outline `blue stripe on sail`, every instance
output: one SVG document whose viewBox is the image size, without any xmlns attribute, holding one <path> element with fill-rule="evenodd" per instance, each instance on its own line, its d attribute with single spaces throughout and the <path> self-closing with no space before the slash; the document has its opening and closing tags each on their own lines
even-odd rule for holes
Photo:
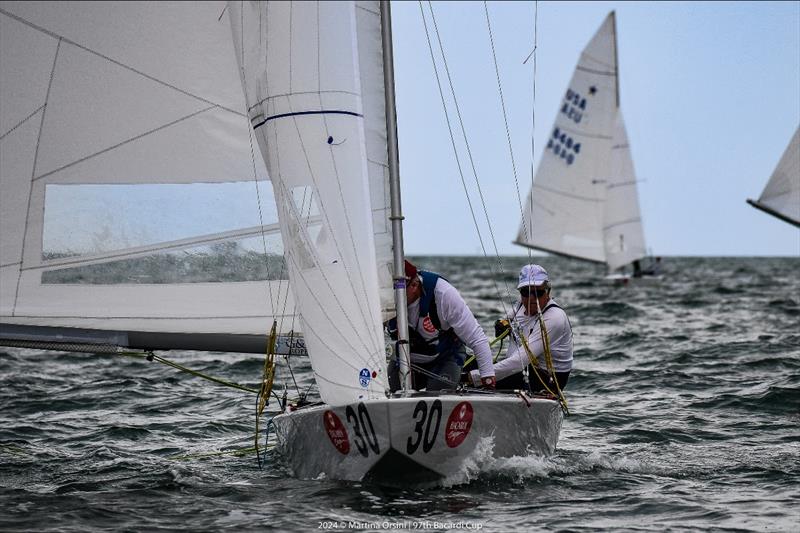
<svg viewBox="0 0 800 533">
<path fill-rule="evenodd" d="M 341 114 L 362 117 L 363 115 L 358 113 L 342 110 L 321 110 L 317 111 L 302 111 L 275 115 L 268 117 L 256 125 L 254 125 L 252 129 L 256 129 L 269 121 L 276 119 L 294 116 L 304 115 L 325 114 Z"/>
</svg>

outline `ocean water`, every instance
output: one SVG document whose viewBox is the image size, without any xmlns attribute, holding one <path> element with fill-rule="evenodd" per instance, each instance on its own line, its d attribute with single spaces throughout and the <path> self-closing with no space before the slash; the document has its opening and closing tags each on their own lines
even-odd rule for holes
<svg viewBox="0 0 800 533">
<path fill-rule="evenodd" d="M 600 267 L 560 258 L 536 257 L 550 272 L 556 298 L 568 311 L 575 334 L 575 368 L 566 391 L 572 415 L 565 419 L 556 455 L 549 457 L 522 457 L 484 462 L 468 471 L 468 482 L 429 489 L 393 489 L 361 483 L 294 479 L 274 451 L 266 451 L 262 469 L 254 454 L 199 456 L 253 446 L 255 395 L 202 381 L 154 362 L 117 356 L 0 348 L 0 531 L 308 531 L 315 530 L 362 531 L 408 530 L 451 531 L 796 531 L 800 530 L 800 258 L 665 258 L 665 278 L 659 285 L 617 287 L 604 284 Z M 418 265 L 442 273 L 460 289 L 487 332 L 504 308 L 496 292 L 504 293 L 526 258 L 502 258 L 505 275 L 495 274 L 498 262 L 466 257 L 417 258 Z M 250 355 L 200 352 L 174 352 L 159 354 L 212 375 L 255 387 L 261 375 L 263 359 Z M 310 366 L 296 357 L 292 365 L 300 388 L 311 385 Z"/>
</svg>

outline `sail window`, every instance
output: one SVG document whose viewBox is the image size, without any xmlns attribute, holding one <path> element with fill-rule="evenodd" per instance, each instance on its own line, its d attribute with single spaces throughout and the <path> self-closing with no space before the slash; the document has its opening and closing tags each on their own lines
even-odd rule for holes
<svg viewBox="0 0 800 533">
<path fill-rule="evenodd" d="M 282 240 L 278 232 L 272 234 L 231 241 L 226 241 L 183 249 L 134 257 L 120 260 L 80 261 L 76 264 L 44 271 L 41 278 L 42 284 L 82 284 L 97 285 L 142 284 L 203 283 L 275 280 L 288 279 L 284 261 Z"/>
<path fill-rule="evenodd" d="M 283 245 L 277 223 L 277 213 L 270 181 L 259 182 L 257 195 L 254 181 L 237 182 L 169 184 L 48 184 L 45 189 L 42 241 L 42 284 L 68 284 L 171 283 L 286 279 L 283 257 Z"/>
<path fill-rule="evenodd" d="M 46 188 L 42 244 L 43 260 L 110 253 L 151 247 L 155 250 L 163 248 L 164 243 L 174 243 L 185 240 L 206 241 L 218 240 L 221 234 L 278 223 L 271 183 L 259 182 L 260 207 L 257 199 L 255 182 L 244 182 L 168 184 L 48 184 Z"/>
</svg>

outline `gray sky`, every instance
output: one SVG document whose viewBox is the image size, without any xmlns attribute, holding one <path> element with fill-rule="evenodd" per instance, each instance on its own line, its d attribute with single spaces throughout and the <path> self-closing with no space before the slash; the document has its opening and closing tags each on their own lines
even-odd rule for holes
<svg viewBox="0 0 800 533">
<path fill-rule="evenodd" d="M 621 100 L 637 174 L 647 244 L 655 255 L 800 255 L 800 230 L 746 205 L 745 199 L 758 197 L 800 121 L 800 2 L 539 2 L 536 92 L 535 161 L 540 155 L 581 51 L 612 9 L 617 15 Z M 477 254 L 480 246 L 455 162 L 417 2 L 392 2 L 405 242 L 407 254 Z M 519 227 L 520 211 L 500 104 L 483 2 L 435 2 L 433 6 L 499 253 L 522 255 L 525 250 L 512 244 Z M 532 61 L 522 64 L 533 48 L 533 4 L 528 2 L 489 2 L 489 8 L 522 200 L 530 187 L 532 79 Z M 493 249 L 466 155 L 465 175 L 487 248 Z"/>
</svg>

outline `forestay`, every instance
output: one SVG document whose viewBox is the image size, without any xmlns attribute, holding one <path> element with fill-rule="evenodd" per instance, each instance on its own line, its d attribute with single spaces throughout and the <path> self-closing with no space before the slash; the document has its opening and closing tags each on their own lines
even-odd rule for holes
<svg viewBox="0 0 800 533">
<path fill-rule="evenodd" d="M 381 321 L 378 274 L 369 181 L 370 169 L 386 166 L 385 130 L 378 129 L 375 103 L 382 100 L 382 84 L 363 76 L 379 72 L 373 61 L 380 60 L 380 19 L 376 3 L 329 2 L 286 2 L 244 3 L 230 2 L 229 7 L 251 121 L 275 189 L 288 267 L 307 347 L 322 399 L 330 405 L 343 405 L 360 399 L 384 397 L 385 356 Z M 367 55 L 372 65 L 361 65 Z M 383 136 L 382 148 L 376 141 Z"/>
<path fill-rule="evenodd" d="M 747 200 L 752 205 L 796 226 L 800 226 L 800 128 L 799 126 L 760 196 L 758 201 Z"/>
<path fill-rule="evenodd" d="M 276 209 L 262 158 L 254 151 L 228 19 L 223 2 L 178 3 L 154 2 L 1 2 L 0 9 L 0 207 L 0 320 L 5 334 L 21 325 L 80 328 L 110 332 L 108 339 L 125 344 L 127 334 L 136 335 L 138 347 L 184 347 L 260 352 L 273 319 L 279 320 L 282 331 L 299 330 L 284 269 Z"/>
</svg>

